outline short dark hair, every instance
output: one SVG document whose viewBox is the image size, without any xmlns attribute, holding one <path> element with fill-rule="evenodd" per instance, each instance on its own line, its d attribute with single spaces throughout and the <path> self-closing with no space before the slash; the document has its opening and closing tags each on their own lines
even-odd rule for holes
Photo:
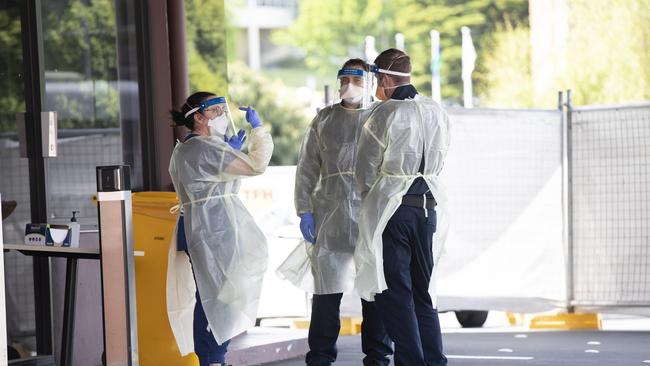
<svg viewBox="0 0 650 366">
<path fill-rule="evenodd" d="M 406 73 L 410 73 L 412 69 L 410 58 L 405 52 L 394 48 L 390 48 L 380 53 L 374 61 L 376 66 L 382 69 Z M 405 83 L 410 81 L 410 77 L 406 76 L 399 76 L 387 74 L 383 75 L 391 78 L 398 83 Z"/>
<path fill-rule="evenodd" d="M 216 95 L 213 93 L 201 91 L 191 94 L 179 110 L 175 110 L 173 108 L 170 112 L 172 119 L 175 123 L 177 127 L 184 126 L 193 131 L 195 122 L 194 118 L 194 114 L 199 111 L 192 113 L 186 117 L 185 114 L 192 109 L 197 107 L 205 100 Z"/>
<path fill-rule="evenodd" d="M 357 58 L 351 58 L 353 59 L 348 59 L 342 66 L 342 68 L 359 67 L 360 67 L 367 72 L 369 69 L 368 65 L 364 60 Z"/>
</svg>

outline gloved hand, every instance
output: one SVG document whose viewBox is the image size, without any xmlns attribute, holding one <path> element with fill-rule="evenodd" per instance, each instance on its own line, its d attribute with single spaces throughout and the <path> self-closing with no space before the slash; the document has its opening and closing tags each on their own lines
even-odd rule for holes
<svg viewBox="0 0 650 366">
<path fill-rule="evenodd" d="M 254 128 L 260 127 L 262 124 L 258 114 L 257 113 L 253 108 L 249 106 L 250 107 L 239 107 L 240 110 L 245 111 L 246 111 L 246 113 L 245 117 L 248 123 Z"/>
<path fill-rule="evenodd" d="M 309 212 L 305 213 L 299 215 L 301 220 L 300 223 L 300 229 L 304 239 L 315 245 L 316 239 L 315 235 L 316 233 L 315 228 L 315 224 L 313 214 Z"/>
<path fill-rule="evenodd" d="M 239 151 L 242 147 L 246 139 L 245 132 L 243 129 L 240 129 L 237 135 L 234 135 L 229 138 L 226 136 L 224 136 L 224 141 L 228 143 L 232 148 Z"/>
</svg>

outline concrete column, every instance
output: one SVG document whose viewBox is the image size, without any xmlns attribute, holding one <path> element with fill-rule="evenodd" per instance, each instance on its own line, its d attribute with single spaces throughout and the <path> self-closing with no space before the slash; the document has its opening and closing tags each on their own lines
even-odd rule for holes
<svg viewBox="0 0 650 366">
<path fill-rule="evenodd" d="M 151 122 L 152 126 L 148 126 L 151 136 L 148 141 L 154 146 L 150 149 L 156 165 L 156 182 L 161 190 L 169 190 L 172 182 L 167 172 L 167 168 L 171 155 L 174 140 L 174 129 L 170 128 L 171 120 L 168 111 L 173 107 L 171 91 L 170 57 L 167 18 L 167 3 L 163 1 L 157 2 L 149 1 L 146 11 L 147 17 L 148 37 L 147 41 L 149 53 L 145 68 L 149 68 L 147 78 L 150 85 Z"/>
<path fill-rule="evenodd" d="M 183 104 L 189 94 L 189 79 L 188 62 L 186 42 L 184 0 L 167 0 L 167 7 L 168 26 L 169 46 L 169 51 L 171 86 L 172 104 L 177 107 Z M 176 138 L 180 138 L 185 134 L 186 130 L 177 128 L 175 131 Z"/>
</svg>

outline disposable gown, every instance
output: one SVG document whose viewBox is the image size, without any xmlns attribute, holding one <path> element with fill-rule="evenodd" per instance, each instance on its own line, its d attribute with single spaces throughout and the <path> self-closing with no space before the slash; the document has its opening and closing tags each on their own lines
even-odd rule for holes
<svg viewBox="0 0 650 366">
<path fill-rule="evenodd" d="M 353 257 L 358 231 L 358 218 L 361 205 L 361 198 L 354 177 L 358 139 L 364 123 L 371 111 L 366 109 L 346 109 L 340 104 L 335 104 L 320 111 L 312 122 L 303 140 L 297 165 L 295 185 L 295 206 L 298 214 L 312 212 L 314 216 L 316 229 L 316 244 L 304 242 L 296 248 L 278 270 L 279 276 L 288 280 L 305 291 L 320 294 L 342 293 L 353 290 L 355 273 Z"/>
<path fill-rule="evenodd" d="M 391 258 L 383 258 L 382 234 L 388 221 L 400 205 L 402 198 L 417 177 L 423 177 L 438 204 L 436 208 L 438 220 L 437 231 L 433 236 L 434 270 L 431 281 L 430 292 L 435 303 L 435 272 L 442 250 L 448 227 L 446 194 L 438 175 L 441 171 L 450 142 L 449 121 L 446 114 L 437 103 L 430 99 L 417 95 L 414 99 L 400 100 L 387 100 L 375 107 L 364 126 L 359 142 L 356 176 L 363 198 L 363 202 L 359 220 L 359 235 L 354 256 L 356 267 L 355 289 L 364 300 L 373 301 L 375 294 L 380 293 L 387 289 L 382 262 Z M 423 174 L 418 172 L 423 157 L 425 162 Z"/>
<path fill-rule="evenodd" d="M 252 130 L 248 138 L 249 143 L 248 154 L 233 149 L 219 137 L 207 137 L 199 136 L 177 144 L 171 158 L 169 170 L 174 186 L 183 206 L 186 237 L 195 277 L 202 303 L 211 331 L 219 344 L 254 326 L 264 273 L 267 267 L 268 257 L 266 238 L 237 196 L 240 186 L 240 177 L 258 175 L 264 172 L 271 158 L 273 147 L 271 136 L 262 126 Z M 184 269 L 170 268 L 169 273 L 176 273 L 176 281 L 168 281 L 168 298 L 173 304 L 188 307 L 193 303 L 182 298 L 195 295 L 187 293 L 192 284 L 176 282 L 181 279 L 188 281 L 192 278 L 187 272 L 190 266 L 184 265 Z M 188 352 L 187 334 L 192 324 L 179 324 L 188 310 L 176 308 L 169 312 L 171 326 L 182 353 Z M 169 265 L 181 264 L 185 261 L 170 257 Z"/>
</svg>

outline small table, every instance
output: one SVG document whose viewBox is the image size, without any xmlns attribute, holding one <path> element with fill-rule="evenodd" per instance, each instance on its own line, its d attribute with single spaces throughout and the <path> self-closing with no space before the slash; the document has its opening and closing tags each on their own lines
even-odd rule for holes
<svg viewBox="0 0 650 366">
<path fill-rule="evenodd" d="M 84 259 L 101 260 L 101 254 L 99 249 L 87 248 L 77 248 L 53 246 L 16 244 L 3 244 L 3 250 L 16 250 L 25 255 L 41 257 L 58 257 L 67 258 L 66 265 L 66 271 L 63 324 L 61 346 L 61 366 L 67 366 L 72 365 L 73 345 L 76 291 L 78 264 L 78 259 Z M 134 256 L 144 256 L 144 252 L 136 251 Z"/>
</svg>

